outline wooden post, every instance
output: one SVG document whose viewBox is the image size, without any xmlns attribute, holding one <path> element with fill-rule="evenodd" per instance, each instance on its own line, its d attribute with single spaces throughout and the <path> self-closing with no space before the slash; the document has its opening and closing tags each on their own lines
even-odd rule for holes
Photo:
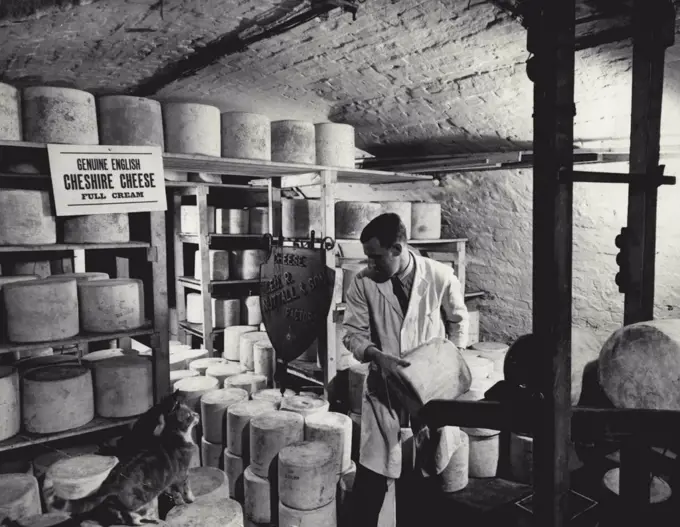
<svg viewBox="0 0 680 527">
<path fill-rule="evenodd" d="M 180 240 L 181 228 L 181 214 L 182 194 L 179 192 L 174 192 L 172 201 L 173 207 L 172 212 L 174 224 L 173 235 L 175 282 L 176 309 L 178 322 L 178 339 L 185 343 L 191 343 L 191 335 L 184 330 L 179 323 L 186 321 L 186 293 L 184 285 L 178 279 L 183 276 L 185 272 L 184 259 L 184 243 Z"/>
<path fill-rule="evenodd" d="M 326 320 L 326 329 L 319 340 L 319 355 L 323 370 L 324 389 L 327 400 L 333 405 L 335 392 L 334 387 L 337 372 L 336 349 L 335 313 L 337 304 L 335 294 L 332 295 L 330 308 Z M 335 188 L 337 181 L 337 172 L 332 170 L 321 170 L 322 230 L 320 238 L 329 237 L 335 240 Z M 335 248 L 327 251 L 325 259 L 327 266 L 337 272 L 343 272 L 336 269 Z"/>
<path fill-rule="evenodd" d="M 203 315 L 202 329 L 203 341 L 203 346 L 209 353 L 210 358 L 214 355 L 213 327 L 212 314 L 212 296 L 210 290 L 210 280 L 211 282 L 209 247 L 210 243 L 210 234 L 211 230 L 209 225 L 208 202 L 207 204 L 208 186 L 198 186 L 196 190 L 196 199 L 198 210 L 198 222 L 199 226 L 198 245 L 200 268 L 197 270 L 199 274 Z"/>
<path fill-rule="evenodd" d="M 534 82 L 533 259 L 533 331 L 540 344 L 541 353 L 540 372 L 542 399 L 538 404 L 533 460 L 534 474 L 534 525 L 541 527 L 561 527 L 567 524 L 570 483 L 568 461 L 570 447 L 571 383 L 572 227 L 573 184 L 559 182 L 560 171 L 572 171 L 573 155 L 575 0 L 554 0 L 535 3 L 539 11 L 529 27 L 529 50 L 535 54 L 532 78 Z"/>
<path fill-rule="evenodd" d="M 456 248 L 457 258 L 455 263 L 455 267 L 456 275 L 460 282 L 463 296 L 465 295 L 466 285 L 466 241 L 463 240 L 456 242 Z"/>
<path fill-rule="evenodd" d="M 151 270 L 153 289 L 153 321 L 156 334 L 152 340 L 151 345 L 153 352 L 154 395 L 156 403 L 170 391 L 169 340 L 168 280 L 167 263 L 166 223 L 165 212 L 151 212 L 149 216 L 150 226 L 150 243 L 149 260 L 151 260 Z"/>
</svg>

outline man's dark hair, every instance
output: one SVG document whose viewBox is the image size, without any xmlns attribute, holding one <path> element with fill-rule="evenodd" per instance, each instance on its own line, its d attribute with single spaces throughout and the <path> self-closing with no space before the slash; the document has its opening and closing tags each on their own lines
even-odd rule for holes
<svg viewBox="0 0 680 527">
<path fill-rule="evenodd" d="M 407 235 L 405 226 L 400 217 L 394 213 L 384 213 L 370 221 L 363 230 L 360 237 L 361 243 L 365 243 L 373 238 L 377 238 L 382 248 L 386 248 L 390 247 L 396 243 L 407 243 Z"/>
</svg>

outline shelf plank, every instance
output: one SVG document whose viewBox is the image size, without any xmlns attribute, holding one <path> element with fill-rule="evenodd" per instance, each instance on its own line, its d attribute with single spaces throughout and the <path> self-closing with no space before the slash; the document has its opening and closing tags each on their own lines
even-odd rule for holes
<svg viewBox="0 0 680 527">
<path fill-rule="evenodd" d="M 202 339 L 204 338 L 201 324 L 196 324 L 185 321 L 181 321 L 179 324 L 180 328 L 197 337 Z M 221 334 L 225 332 L 225 328 L 212 328 L 213 335 Z"/>
<path fill-rule="evenodd" d="M 88 250 L 126 249 L 132 249 L 149 248 L 150 244 L 147 242 L 130 241 L 132 242 L 116 243 L 73 244 L 46 244 L 36 245 L 14 246 L 0 246 L 0 253 L 33 252 Z"/>
<path fill-rule="evenodd" d="M 203 187 L 207 187 L 219 189 L 221 188 L 226 189 L 234 189 L 258 192 L 265 192 L 267 191 L 266 187 L 257 186 L 246 184 L 233 184 L 217 183 L 203 182 L 177 181 L 165 180 L 165 186 L 168 188 L 180 188 L 193 189 Z"/>
<path fill-rule="evenodd" d="M 243 240 L 262 241 L 263 235 L 259 234 L 213 234 L 215 233 L 209 235 L 210 242 L 224 240 Z M 194 233 L 180 233 L 179 235 L 180 241 L 186 243 L 199 244 L 199 235 Z"/>
<path fill-rule="evenodd" d="M 412 239 L 407 242 L 410 245 L 430 245 L 445 244 L 461 242 L 466 242 L 469 240 L 466 238 L 443 238 L 439 239 Z M 336 243 L 361 243 L 360 239 L 335 239 Z"/>
<path fill-rule="evenodd" d="M 25 447 L 52 442 L 63 439 L 104 430 L 116 428 L 132 424 L 136 421 L 136 418 L 115 419 L 107 419 L 99 417 L 95 417 L 93 421 L 81 427 L 53 434 L 40 435 L 27 433 L 22 431 L 17 435 L 4 441 L 0 442 L 0 452 L 5 452 Z"/>
<path fill-rule="evenodd" d="M 258 279 L 253 279 L 251 280 L 217 280 L 209 282 L 209 289 L 212 290 L 217 287 L 241 285 L 252 285 L 259 284 L 260 280 Z M 202 291 L 200 281 L 190 276 L 179 277 L 178 281 L 186 287 L 194 290 L 200 292 Z"/>
<path fill-rule="evenodd" d="M 46 342 L 30 343 L 0 343 L 0 354 L 23 351 L 33 350 L 37 348 L 48 347 L 56 348 L 67 347 L 71 347 L 80 344 L 103 341 L 120 339 L 120 338 L 141 336 L 153 334 L 154 330 L 149 323 L 141 328 L 133 330 L 99 334 L 89 333 L 83 333 L 71 338 Z"/>
</svg>

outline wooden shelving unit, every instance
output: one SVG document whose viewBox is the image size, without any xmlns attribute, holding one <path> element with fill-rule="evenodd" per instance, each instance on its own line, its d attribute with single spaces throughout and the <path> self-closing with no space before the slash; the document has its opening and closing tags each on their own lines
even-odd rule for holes
<svg viewBox="0 0 680 527">
<path fill-rule="evenodd" d="M 128 346 L 131 338 L 136 338 L 153 349 L 154 396 L 157 401 L 170 390 L 169 375 L 166 237 L 164 212 L 151 212 L 131 214 L 130 228 L 132 241 L 124 243 L 70 244 L 64 243 L 18 246 L 0 246 L 0 267 L 18 261 L 59 260 L 64 262 L 63 272 L 106 271 L 113 277 L 130 277 L 142 279 L 144 283 L 145 311 L 149 320 L 142 328 L 106 334 L 81 333 L 74 337 L 55 341 L 29 344 L 21 343 L 0 342 L 0 355 L 15 352 L 25 352 L 39 348 L 52 347 L 56 352 L 73 353 L 76 360 L 94 343 L 105 342 L 114 346 Z M 16 436 L 0 443 L 0 452 L 4 457 L 8 451 L 129 425 L 134 419 L 113 420 L 98 417 L 83 427 L 59 433 L 46 435 L 35 435 L 22 432 Z M 47 145 L 22 142 L 0 141 L 0 162 L 7 167 L 18 156 L 24 159 L 28 156 L 47 167 Z M 0 171 L 0 188 L 51 190 L 51 180 L 49 174 L 13 174 Z"/>
</svg>

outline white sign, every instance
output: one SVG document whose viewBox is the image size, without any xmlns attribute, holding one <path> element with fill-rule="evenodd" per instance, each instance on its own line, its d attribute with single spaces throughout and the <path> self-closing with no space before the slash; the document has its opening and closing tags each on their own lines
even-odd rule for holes
<svg viewBox="0 0 680 527">
<path fill-rule="evenodd" d="M 157 211 L 165 211 L 167 207 L 162 152 L 160 147 L 142 146 L 116 146 L 47 144 L 49 161 L 57 216 L 64 216 Z"/>
</svg>

